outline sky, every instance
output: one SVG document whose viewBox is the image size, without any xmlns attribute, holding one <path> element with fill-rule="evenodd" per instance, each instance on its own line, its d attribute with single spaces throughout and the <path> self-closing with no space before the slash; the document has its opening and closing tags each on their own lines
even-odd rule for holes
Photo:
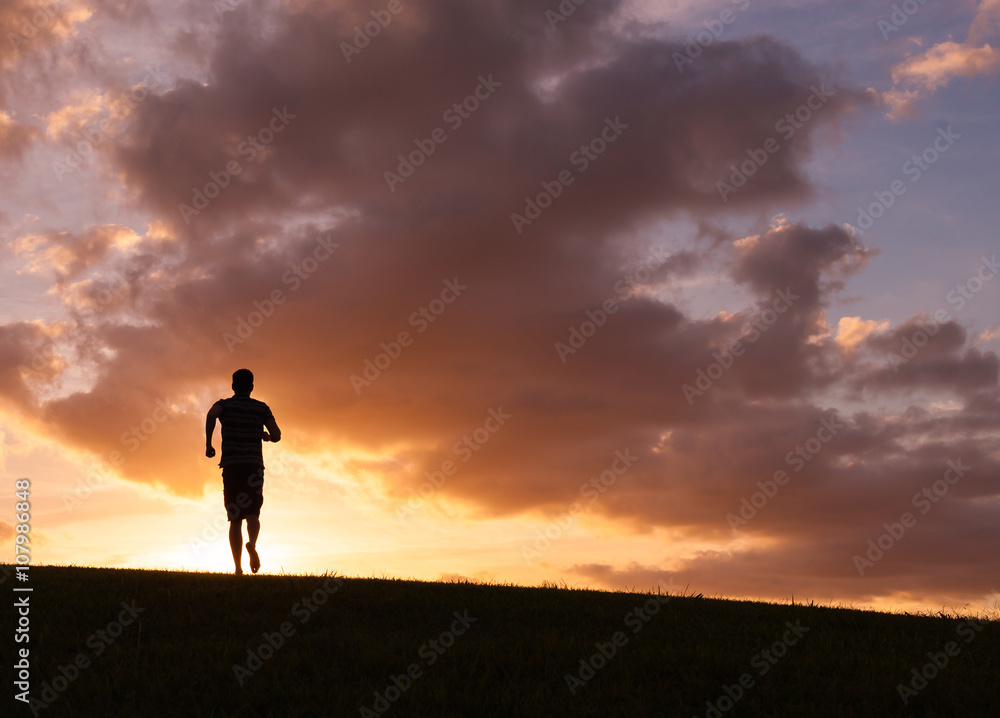
<svg viewBox="0 0 1000 718">
<path fill-rule="evenodd" d="M 1000 0 L 950 3 L 590 0 L 191 1 L 9 0 L 0 9 L 0 491 L 11 508 L 17 479 L 30 479 L 32 562 L 231 572 L 219 467 L 204 455 L 204 417 L 213 402 L 230 395 L 231 372 L 246 366 L 283 432 L 280 443 L 264 445 L 266 468 L 259 548 L 264 573 L 297 572 L 648 590 L 898 610 L 981 609 L 1000 586 L 1000 336 L 996 184 L 1000 145 Z M 0 518 L 2 550 L 13 557 L 13 509 Z"/>
</svg>

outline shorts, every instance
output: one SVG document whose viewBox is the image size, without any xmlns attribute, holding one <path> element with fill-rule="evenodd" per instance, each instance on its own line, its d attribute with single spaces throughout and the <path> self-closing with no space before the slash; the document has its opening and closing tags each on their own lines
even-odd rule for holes
<svg viewBox="0 0 1000 718">
<path fill-rule="evenodd" d="M 262 493 L 264 470 L 262 466 L 251 464 L 237 464 L 223 467 L 222 472 L 225 504 L 229 521 L 240 520 L 249 517 L 258 517 L 263 503 L 263 497 Z"/>
</svg>

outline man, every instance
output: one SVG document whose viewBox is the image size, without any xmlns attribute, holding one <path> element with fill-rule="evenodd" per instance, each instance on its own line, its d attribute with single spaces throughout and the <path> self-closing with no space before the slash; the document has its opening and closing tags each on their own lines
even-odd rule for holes
<svg viewBox="0 0 1000 718">
<path fill-rule="evenodd" d="M 255 546 L 260 528 L 259 515 L 263 500 L 262 492 L 264 469 L 262 454 L 262 441 L 279 442 L 281 433 L 268 406 L 263 402 L 249 398 L 253 388 L 253 373 L 247 369 L 240 369 L 233 373 L 232 381 L 233 397 L 216 402 L 208 412 L 206 420 L 206 457 L 213 458 L 216 454 L 212 443 L 216 420 L 222 424 L 222 455 L 219 465 L 222 469 L 225 505 L 230 523 L 229 538 L 237 576 L 242 574 L 242 521 L 246 519 L 248 540 L 246 544 L 252 572 L 256 575 L 261 565 Z"/>
</svg>

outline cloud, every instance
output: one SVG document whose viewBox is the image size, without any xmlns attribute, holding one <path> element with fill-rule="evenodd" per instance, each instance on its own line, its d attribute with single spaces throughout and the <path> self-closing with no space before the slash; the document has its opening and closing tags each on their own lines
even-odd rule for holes
<svg viewBox="0 0 1000 718">
<path fill-rule="evenodd" d="M 920 117 L 918 102 L 922 94 L 917 90 L 894 90 L 878 94 L 884 105 L 888 107 L 887 118 L 893 120 Z"/>
<path fill-rule="evenodd" d="M 982 0 L 978 7 L 976 15 L 970 27 L 968 39 L 969 43 L 979 43 L 996 36 L 1000 28 L 1000 0 Z"/>
<path fill-rule="evenodd" d="M 44 416 L 81 445 L 105 455 L 121 445 L 118 437 L 150 408 L 115 388 L 130 375 L 148 399 L 190 393 L 192 383 L 222 385 L 231 361 L 255 361 L 264 371 L 285 361 L 276 347 L 299 346 L 302 372 L 315 373 L 337 407 L 333 412 L 289 383 L 281 386 L 303 425 L 333 426 L 344 443 L 378 450 L 395 431 L 415 448 L 412 460 L 429 465 L 490 406 L 516 399 L 557 407 L 596 371 L 613 371 L 620 361 L 595 345 L 564 376 L 553 346 L 582 312 L 618 294 L 615 284 L 648 249 L 619 239 L 631 225 L 678 211 L 717 211 L 716 178 L 725 176 L 729 163 L 773 133 L 775 121 L 802 104 L 825 79 L 791 49 L 766 37 L 715 45 L 681 76 L 670 58 L 674 41 L 604 35 L 603 22 L 618 6 L 601 2 L 553 35 L 538 8 L 517 4 L 461 10 L 433 3 L 404 9 L 412 15 L 347 63 L 339 46 L 353 35 L 352 20 L 324 7 L 272 13 L 272 33 L 254 42 L 247 8 L 238 8 L 221 23 L 207 83 L 181 82 L 142 101 L 112 154 L 135 199 L 154 213 L 165 240 L 114 225 L 21 238 L 34 253 L 29 269 L 52 273 L 68 306 L 92 310 L 73 334 L 80 354 L 93 362 L 98 378 L 89 392 L 52 403 Z M 362 399 L 348 381 L 387 339 L 410 326 L 407 319 L 454 277 L 471 288 Z M 807 124 L 734 200 L 750 205 L 809 192 L 798 164 L 810 155 L 812 126 Z M 645 295 L 628 296 L 607 337 L 646 353 L 644 332 L 668 333 L 684 325 L 679 310 Z M 523 239 L 508 218 L 563 170 L 580 174 Z M 277 288 L 288 296 L 280 319 L 266 323 L 231 356 L 223 337 Z M 384 175 L 439 125 L 449 137 L 412 178 L 391 191 Z M 330 233 L 342 248 L 294 293 L 282 277 Z M 177 210 L 235 159 L 244 168 L 189 225 Z M 685 249 L 656 264 L 645 286 L 649 292 L 698 266 L 700 258 Z M 525 380 L 484 392 L 477 371 L 462 382 L 450 366 L 505 365 Z M 608 117 L 627 125 L 619 141 L 581 169 L 569 159 L 607 128 Z M 459 123 L 445 113 L 475 90 L 482 76 L 500 84 L 482 107 Z M 868 99 L 851 88 L 836 88 L 817 123 L 832 123 Z M 252 154 L 238 151 L 247 137 L 269 127 L 276 110 L 290 120 L 265 148 Z M 442 399 L 414 404 L 414 414 L 398 411 L 394 397 L 436 388 Z M 199 489 L 204 472 L 164 478 L 181 492 Z M 137 457 L 124 472 L 154 476 L 156 463 Z M 491 297 L 506 290 L 514 266 L 522 287 L 498 305 Z M 753 254 L 744 253 L 744 282 L 761 284 L 752 266 Z M 469 497 L 496 477 L 469 474 Z M 500 512 L 526 505 L 522 498 L 497 500 Z M 801 312 L 813 312 L 819 299 L 813 286 Z M 539 96 L 539 81 L 556 73 L 560 80 Z M 815 280 L 824 259 L 813 256 L 805 264 Z M 510 357 L 488 348 L 507 335 Z M 690 352 L 710 348 L 694 330 Z M 684 367 L 680 351 L 665 360 Z M 103 424 L 109 438 L 93 442 Z M 469 73 L 443 72 L 442 67 L 461 67 Z"/>
<path fill-rule="evenodd" d="M 996 387 L 1000 373 L 1000 363 L 995 353 L 979 351 L 971 346 L 973 341 L 963 327 L 953 320 L 942 323 L 934 321 L 925 315 L 916 315 L 901 325 L 867 335 L 863 342 L 882 362 L 880 367 L 856 375 L 855 384 L 873 390 L 908 388 L 941 388 L 961 394 L 973 394 Z"/>
<path fill-rule="evenodd" d="M 26 59 L 34 59 L 41 53 L 72 37 L 77 24 L 87 19 L 92 11 L 84 4 L 69 0 L 6 0 L 0 8 L 0 69 L 5 72 L 5 85 L 0 88 L 0 159 L 19 161 L 33 141 L 41 135 L 37 128 L 19 121 L 11 114 L 7 94 L 18 81 L 13 68 Z"/>
<path fill-rule="evenodd" d="M 870 334 L 877 331 L 883 331 L 889 327 L 889 321 L 863 320 L 859 317 L 842 317 L 838 323 L 835 340 L 844 348 L 849 350 L 854 348 Z"/>
<path fill-rule="evenodd" d="M 539 221 L 542 225 L 572 217 L 601 222 L 600 207 L 616 212 L 656 213 L 675 208 L 718 208 L 715 181 L 728 176 L 730 164 L 775 133 L 774 123 L 803 103 L 822 78 L 789 48 L 768 38 L 715 45 L 681 76 L 670 57 L 681 44 L 620 37 L 597 49 L 602 18 L 617 8 L 615 3 L 590 3 L 591 23 L 584 13 L 553 34 L 538 7 L 514 3 L 453 13 L 433 3 L 421 8 L 404 6 L 414 25 L 391 26 L 348 64 L 339 45 L 352 39 L 354 25 L 334 10 L 276 15 L 273 36 L 255 43 L 240 10 L 227 16 L 210 67 L 212 83 L 186 83 L 142 105 L 136 114 L 137 129 L 120 147 L 120 164 L 147 204 L 188 231 L 178 211 L 233 160 L 241 171 L 192 223 L 202 231 L 216 230 L 248 205 L 263 213 L 310 209 L 332 195 L 341 205 L 381 212 L 393 223 L 421 217 L 421 208 L 475 194 L 481 212 L 508 218 L 564 169 L 575 171 L 569 156 L 600 133 L 607 117 L 628 125 L 619 143 Z M 732 201 L 737 205 L 809 191 L 795 167 L 809 152 L 811 129 L 797 134 Z M 400 159 L 440 126 L 448 139 L 411 178 L 389 191 L 385 173 L 398 171 Z M 466 119 L 445 113 L 474 90 L 483 75 L 501 84 L 478 113 Z M 814 124 L 835 123 L 848 109 L 869 103 L 863 92 L 832 87 L 835 92 Z M 297 116 L 261 153 L 245 142 L 267 128 L 275 108 Z M 468 158 L 493 161 L 492 173 L 484 176 Z"/>
<path fill-rule="evenodd" d="M 103 97 L 97 92 L 93 90 L 86 90 L 80 92 L 65 105 L 54 111 L 45 118 L 46 126 L 46 134 L 53 139 L 57 139 L 67 135 L 74 137 L 78 136 L 85 125 L 104 110 L 104 104 Z"/>
<path fill-rule="evenodd" d="M 824 590 L 850 590 L 851 554 L 958 456 L 976 467 L 923 526 L 924 571 L 973 583 L 968 540 L 980 530 L 977 547 L 999 537 L 989 478 L 997 468 L 994 434 L 1000 425 L 995 354 L 970 347 L 964 328 L 950 323 L 898 372 L 884 365 L 884 353 L 922 327 L 919 317 L 897 326 L 854 317 L 831 327 L 826 318 L 848 282 L 877 257 L 848 228 L 780 221 L 747 238 L 715 226 L 723 211 L 764 217 L 814 192 L 805 164 L 851 113 L 873 105 L 868 92 L 840 84 L 783 42 L 764 36 L 714 43 L 680 73 L 671 54 L 684 51 L 684 39 L 614 28 L 622 4 L 591 0 L 552 31 L 540 3 L 444 3 L 412 3 L 348 62 L 341 44 L 352 42 L 360 15 L 326 3 L 243 3 L 193 42 L 182 30 L 171 45 L 179 68 L 206 54 L 207 66 L 149 94 L 106 150 L 128 210 L 154 218 L 145 232 L 124 223 L 23 235 L 24 267 L 53 278 L 64 319 L 0 326 L 0 398 L 39 432 L 105 462 L 128 480 L 195 497 L 219 480 L 217 468 L 202 456 L 204 412 L 227 391 L 232 370 L 246 365 L 257 374 L 257 390 L 300 453 L 336 452 L 350 471 L 373 473 L 388 501 L 398 501 L 449 460 L 458 467 L 434 496 L 466 517 L 544 515 L 568 505 L 626 449 L 639 458 L 586 510 L 623 533 L 654 530 L 717 548 L 650 569 L 689 572 L 696 582 L 719 587 L 732 562 L 719 549 L 736 540 L 727 517 L 780 469 L 795 478 L 742 530 L 750 544 L 733 585 L 742 591 L 756 575 Z M 820 88 L 833 93 L 724 205 L 715 185 Z M 708 317 L 691 308 L 690 295 L 710 275 L 732 291 Z M 838 401 L 870 391 L 887 400 L 877 411 L 837 409 Z M 689 219 L 697 236 L 668 242 L 662 222 Z M 959 409 L 927 409 L 913 396 L 922 391 Z M 76 384 L 57 391 L 70 366 L 87 368 Z M 30 382 L 19 369 L 41 354 L 41 372 Z M 491 410 L 510 415 L 498 431 L 486 427 Z M 954 535 L 942 529 L 955 518 L 968 520 Z"/>
<path fill-rule="evenodd" d="M 1000 68 L 1000 50 L 992 48 L 988 43 L 980 47 L 971 47 L 967 44 L 951 42 L 943 42 L 935 45 L 924 53 L 908 59 L 892 68 L 892 78 L 894 83 L 899 84 L 907 83 L 933 91 L 939 89 L 956 77 L 974 77 L 981 74 L 993 74 Z"/>
<path fill-rule="evenodd" d="M 79 234 L 64 232 L 41 235 L 29 235 L 18 238 L 13 245 L 14 254 L 28 258 L 25 268 L 28 272 L 54 275 L 58 286 L 100 263 L 113 250 L 125 250 L 137 243 L 140 238 L 131 229 L 118 225 L 105 225 L 91 228 Z"/>
<path fill-rule="evenodd" d="M 993 48 L 986 40 L 996 36 L 996 31 L 1000 24 L 1000 2 L 996 0 L 982 0 L 968 32 L 967 40 L 963 43 L 948 41 L 935 44 L 923 52 L 905 59 L 892 67 L 891 75 L 895 88 L 882 94 L 882 102 L 889 107 L 888 117 L 893 120 L 919 115 L 918 102 L 921 98 L 942 88 L 958 77 L 972 78 L 980 75 L 996 73 L 1000 67 L 1000 50 Z"/>
<path fill-rule="evenodd" d="M 0 9 L 0 35 L 5 39 L 0 45 L 0 67 L 7 67 L 29 52 L 35 52 L 70 37 L 76 24 L 88 18 L 92 12 L 85 4 L 67 0 L 7 0 Z"/>
<path fill-rule="evenodd" d="M 29 126 L 17 123 L 6 112 L 0 111 L 0 158 L 12 160 L 20 160 L 24 153 L 36 136 L 37 132 Z"/>
</svg>

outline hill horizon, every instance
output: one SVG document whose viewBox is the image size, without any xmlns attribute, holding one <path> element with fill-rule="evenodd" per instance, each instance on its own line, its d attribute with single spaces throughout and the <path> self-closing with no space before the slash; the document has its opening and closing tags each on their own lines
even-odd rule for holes
<svg viewBox="0 0 1000 718">
<path fill-rule="evenodd" d="M 993 662 L 1000 647 L 1000 622 L 969 617 L 900 615 L 802 604 L 786 605 L 662 594 L 344 577 L 335 574 L 238 576 L 178 571 L 38 566 L 30 568 L 30 686 L 25 696 L 34 715 L 217 715 L 423 715 L 545 716 L 620 715 L 770 716 L 787 714 L 829 716 L 982 715 L 1000 703 Z M 13 631 L 13 612 L 5 612 L 0 629 Z"/>
</svg>

